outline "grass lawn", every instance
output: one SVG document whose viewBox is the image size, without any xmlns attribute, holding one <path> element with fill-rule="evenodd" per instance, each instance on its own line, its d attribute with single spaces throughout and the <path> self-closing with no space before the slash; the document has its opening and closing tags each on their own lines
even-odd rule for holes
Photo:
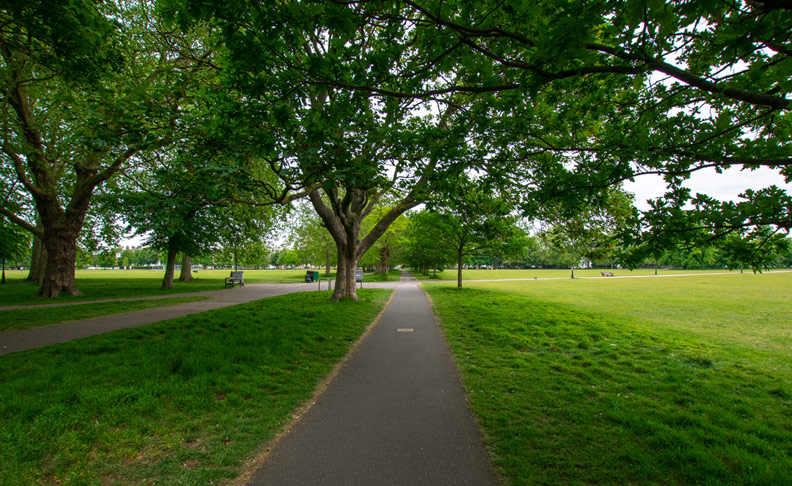
<svg viewBox="0 0 792 486">
<path fill-rule="evenodd" d="M 224 288 L 224 278 L 229 276 L 230 270 L 202 270 L 193 274 L 196 279 L 194 282 L 186 283 L 175 280 L 173 289 L 162 289 L 161 284 L 165 271 L 151 270 L 76 270 L 76 287 L 85 295 L 77 297 L 63 295 L 54 301 L 59 302 L 77 302 L 82 301 L 141 297 L 196 292 L 211 290 L 219 290 Z M 7 283 L 0 286 L 0 306 L 29 305 L 52 303 L 52 299 L 42 299 L 36 296 L 39 286 L 22 281 L 27 277 L 27 271 L 7 271 Z M 305 270 L 244 270 L 244 279 L 246 283 L 304 283 Z M 320 274 L 321 278 L 327 278 L 322 270 Z M 332 273 L 330 278 L 334 278 L 336 273 Z"/>
<path fill-rule="evenodd" d="M 489 270 L 463 269 L 463 280 L 525 279 L 532 279 L 536 277 L 540 279 L 551 278 L 571 278 L 571 269 L 509 269 Z M 575 277 L 601 277 L 601 271 L 610 271 L 616 276 L 649 276 L 654 275 L 654 269 L 638 269 L 631 271 L 627 269 L 574 269 Z M 431 270 L 428 276 L 416 271 L 411 272 L 418 280 L 457 280 L 457 269 L 448 269 L 437 272 L 437 277 L 433 279 Z M 668 275 L 714 273 L 730 272 L 726 269 L 708 270 L 674 270 L 658 269 L 658 275 Z M 749 269 L 746 273 L 752 273 Z M 739 273 L 738 270 L 732 273 Z"/>
<path fill-rule="evenodd" d="M 364 282 L 374 282 L 397 281 L 401 281 L 401 270 L 389 270 L 386 274 L 382 275 L 383 274 L 372 273 L 370 274 L 366 273 L 364 277 Z"/>
<path fill-rule="evenodd" d="M 381 309 L 392 291 L 364 288 L 358 292 L 362 302 L 329 303 L 327 292 L 296 293 L 149 325 L 0 357 L 0 485 L 57 484 L 172 484 L 201 485 L 216 484 L 239 475 L 246 460 L 262 452 L 267 443 L 290 418 L 296 407 L 310 398 L 318 382 L 335 366 Z"/>
<path fill-rule="evenodd" d="M 507 484 L 741 484 L 786 485 L 792 477 L 792 305 L 792 273 L 746 274 L 699 277 L 527 281 L 470 283 L 460 291 L 449 284 L 425 283 L 450 344 L 495 467 Z"/>
<path fill-rule="evenodd" d="M 30 308 L 14 310 L 7 310 L 0 312 L 0 332 L 12 331 L 55 324 L 65 322 L 92 318 L 114 314 L 132 312 L 147 309 L 170 306 L 191 302 L 210 299 L 210 297 L 192 296 L 194 297 L 178 297 L 150 300 L 93 303 L 89 304 L 80 304 L 61 306 Z"/>
</svg>

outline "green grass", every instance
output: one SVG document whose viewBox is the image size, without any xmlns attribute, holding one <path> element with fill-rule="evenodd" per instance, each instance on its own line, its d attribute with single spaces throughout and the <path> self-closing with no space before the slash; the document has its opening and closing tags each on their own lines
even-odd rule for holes
<svg viewBox="0 0 792 486">
<path fill-rule="evenodd" d="M 77 270 L 76 275 L 76 287 L 85 295 L 76 297 L 64 295 L 55 300 L 59 302 L 73 302 L 166 295 L 224 289 L 224 278 L 229 275 L 230 270 L 202 270 L 193 274 L 195 281 L 186 283 L 175 280 L 173 289 L 162 289 L 161 284 L 165 271 L 151 270 Z M 22 281 L 27 277 L 27 271 L 7 271 L 7 283 L 0 286 L 0 306 L 31 305 L 52 303 L 53 299 L 43 299 L 36 296 L 39 286 Z M 244 279 L 246 283 L 304 283 L 305 270 L 244 270 Z M 322 270 L 320 278 L 327 278 Z M 330 278 L 335 278 L 333 272 Z"/>
<path fill-rule="evenodd" d="M 764 485 L 787 484 L 792 474 L 792 305 L 789 298 L 792 274 L 698 276 L 694 277 L 470 283 L 460 291 L 447 284 L 425 283 L 452 349 L 494 465 L 507 484 L 753 484 Z"/>
<path fill-rule="evenodd" d="M 245 460 L 263 451 L 267 441 L 288 421 L 296 407 L 311 397 L 315 386 L 349 350 L 351 345 L 382 308 L 391 290 L 363 289 L 358 292 L 362 302 L 329 303 L 327 292 L 296 293 L 39 349 L 0 357 L 0 485 L 57 484 L 174 484 L 197 485 L 215 484 L 236 477 L 244 467 Z"/>
<path fill-rule="evenodd" d="M 463 280 L 525 279 L 531 279 L 535 277 L 540 279 L 553 278 L 561 279 L 571 277 L 571 269 L 509 269 L 489 270 L 463 269 Z M 654 269 L 637 269 L 632 271 L 625 269 L 574 269 L 574 277 L 601 277 L 601 271 L 610 271 L 616 276 L 645 276 L 654 275 Z M 431 269 L 427 276 L 415 271 L 410 272 L 420 280 L 457 280 L 457 269 L 448 269 L 436 272 L 438 277 L 434 278 Z M 658 275 L 700 274 L 730 272 L 726 269 L 702 270 L 658 269 Z"/>
<path fill-rule="evenodd" d="M 71 321 L 87 319 L 154 308 L 164 307 L 210 299 L 212 297 L 191 296 L 193 297 L 179 297 L 149 300 L 93 303 L 89 304 L 79 304 L 62 306 L 42 307 L 7 310 L 0 312 L 0 332 L 12 331 L 44 326 Z"/>
<path fill-rule="evenodd" d="M 364 282 L 376 282 L 397 281 L 401 280 L 401 270 L 389 270 L 386 274 L 382 275 L 377 273 L 367 274 L 364 277 Z"/>
</svg>

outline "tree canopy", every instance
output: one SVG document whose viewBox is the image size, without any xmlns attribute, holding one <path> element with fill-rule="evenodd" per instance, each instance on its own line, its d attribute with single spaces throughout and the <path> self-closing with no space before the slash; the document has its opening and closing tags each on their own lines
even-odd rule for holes
<svg viewBox="0 0 792 486">
<path fill-rule="evenodd" d="M 776 245 L 792 227 L 792 197 L 777 186 L 745 192 L 739 202 L 726 202 L 691 193 L 681 185 L 693 173 L 706 168 L 769 168 L 779 172 L 779 180 L 792 181 L 790 93 L 792 86 L 792 9 L 785 2 L 592 1 L 453 0 L 359 1 L 319 0 L 266 3 L 238 0 L 211 3 L 174 0 L 129 3 L 68 1 L 62 2 L 10 2 L 0 10 L 0 84 L 4 133 L 1 175 L 8 183 L 7 204 L 0 212 L 43 240 L 48 261 L 43 295 L 73 292 L 74 245 L 97 187 L 155 152 L 178 150 L 184 172 L 209 176 L 200 191 L 234 187 L 221 198 L 253 206 L 284 204 L 308 198 L 334 242 L 339 269 L 333 298 L 356 298 L 353 273 L 361 258 L 402 214 L 424 202 L 453 202 L 460 178 L 476 178 L 528 218 L 575 220 L 593 209 L 610 207 L 613 187 L 645 174 L 663 175 L 669 192 L 629 223 L 623 241 L 653 255 L 672 245 L 701 244 L 727 238 L 741 261 L 762 264 L 761 249 Z M 752 259 L 745 248 L 757 248 Z"/>
</svg>

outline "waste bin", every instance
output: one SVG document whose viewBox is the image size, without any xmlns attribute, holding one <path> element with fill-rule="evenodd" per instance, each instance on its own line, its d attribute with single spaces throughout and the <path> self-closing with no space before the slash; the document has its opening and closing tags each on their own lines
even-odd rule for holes
<svg viewBox="0 0 792 486">
<path fill-rule="evenodd" d="M 319 272 L 317 271 L 310 271 L 310 270 L 306 272 L 305 278 L 305 282 L 307 283 L 311 283 L 319 280 Z"/>
</svg>

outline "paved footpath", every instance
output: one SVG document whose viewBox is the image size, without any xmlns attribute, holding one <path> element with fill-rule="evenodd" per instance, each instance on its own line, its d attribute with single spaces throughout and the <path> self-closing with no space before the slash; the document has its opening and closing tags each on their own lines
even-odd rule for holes
<svg viewBox="0 0 792 486">
<path fill-rule="evenodd" d="M 166 307 L 156 308 L 133 312 L 106 316 L 11 332 L 0 333 L 0 355 L 31 349 L 122 329 L 141 326 L 165 320 L 212 310 L 274 296 L 297 292 L 316 291 L 319 285 L 315 284 L 248 284 L 243 287 L 186 294 L 175 294 L 156 298 L 163 298 L 185 296 L 206 296 L 212 299 Z M 395 282 L 365 283 L 365 287 L 393 287 Z M 12 309 L 29 308 L 33 306 L 7 308 Z M 146 300 L 145 297 L 130 300 Z M 72 303 L 76 305 L 84 303 Z"/>
<path fill-rule="evenodd" d="M 275 447 L 250 484 L 255 486 L 312 485 L 332 486 L 377 485 L 433 486 L 460 485 L 483 486 L 496 484 L 445 340 L 437 325 L 428 299 L 412 277 L 405 272 L 390 304 L 372 330 L 313 406 Z"/>
</svg>

